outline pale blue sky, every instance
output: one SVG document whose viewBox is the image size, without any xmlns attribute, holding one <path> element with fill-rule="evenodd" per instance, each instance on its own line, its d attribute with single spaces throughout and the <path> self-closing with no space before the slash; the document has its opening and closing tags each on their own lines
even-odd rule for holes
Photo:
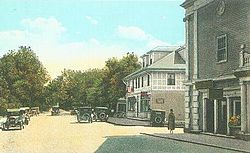
<svg viewBox="0 0 250 153">
<path fill-rule="evenodd" d="M 184 0 L 141 1 L 116 1 L 108 0 L 104 1 L 78 0 L 0 0 L 0 17 L 1 21 L 0 28 L 0 57 L 10 49 L 16 49 L 21 45 L 29 45 L 36 52 L 40 59 L 53 77 L 60 74 L 63 68 L 82 70 L 90 68 L 102 68 L 108 58 L 115 56 L 120 57 L 124 55 L 128 52 L 134 52 L 139 56 L 153 48 L 160 45 L 183 45 L 184 41 L 184 24 L 182 20 L 184 16 L 184 10 L 180 5 Z"/>
</svg>

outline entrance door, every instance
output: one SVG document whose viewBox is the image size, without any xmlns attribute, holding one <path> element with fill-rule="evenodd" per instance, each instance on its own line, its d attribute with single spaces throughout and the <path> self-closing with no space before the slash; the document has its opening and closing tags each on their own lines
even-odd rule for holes
<svg viewBox="0 0 250 153">
<path fill-rule="evenodd" d="M 206 121 L 207 132 L 213 133 L 214 131 L 214 101 L 212 100 L 206 99 L 206 118 L 207 116 Z"/>
<path fill-rule="evenodd" d="M 218 133 L 222 134 L 226 134 L 227 132 L 227 108 L 226 101 L 219 101 L 218 110 Z"/>
</svg>

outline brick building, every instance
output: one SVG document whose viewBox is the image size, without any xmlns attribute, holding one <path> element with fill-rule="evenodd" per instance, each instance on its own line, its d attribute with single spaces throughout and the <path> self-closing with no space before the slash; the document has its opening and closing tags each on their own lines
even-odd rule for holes
<svg viewBox="0 0 250 153">
<path fill-rule="evenodd" d="M 186 0 L 181 6 L 185 8 L 186 12 L 184 20 L 186 27 L 186 47 L 188 54 L 187 62 L 188 64 L 186 85 L 187 89 L 185 93 L 185 131 L 200 132 L 200 131 L 212 133 L 231 134 L 233 128 L 238 128 L 242 136 L 246 136 L 250 131 L 250 45 L 250 0 Z M 232 128 L 229 124 L 229 119 L 235 115 L 241 116 L 241 124 Z"/>
</svg>

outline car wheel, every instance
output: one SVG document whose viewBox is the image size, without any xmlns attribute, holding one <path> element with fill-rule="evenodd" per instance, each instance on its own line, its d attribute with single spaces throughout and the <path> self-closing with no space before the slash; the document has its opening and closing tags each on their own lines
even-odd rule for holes
<svg viewBox="0 0 250 153">
<path fill-rule="evenodd" d="M 162 122 L 162 118 L 160 116 L 156 116 L 158 117 L 155 117 L 155 123 L 159 124 L 160 123 Z"/>
<path fill-rule="evenodd" d="M 2 131 L 5 131 L 6 127 L 5 123 L 4 125 L 3 123 Z"/>
<path fill-rule="evenodd" d="M 20 122 L 20 130 L 24 129 L 23 128 L 23 124 L 24 123 Z"/>
<path fill-rule="evenodd" d="M 99 117 L 101 121 L 105 120 L 106 114 L 105 113 L 101 113 L 100 112 Z"/>
</svg>

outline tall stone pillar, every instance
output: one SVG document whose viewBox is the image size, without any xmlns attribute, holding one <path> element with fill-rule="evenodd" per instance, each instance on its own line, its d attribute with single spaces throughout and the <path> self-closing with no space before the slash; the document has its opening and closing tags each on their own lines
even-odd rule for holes
<svg viewBox="0 0 250 153">
<path fill-rule="evenodd" d="M 218 101 L 216 100 L 214 100 L 214 133 L 215 133 L 219 132 L 217 131 L 218 129 Z"/>
<path fill-rule="evenodd" d="M 241 86 L 241 130 L 242 132 L 247 133 L 247 99 L 246 94 L 247 88 L 245 82 L 242 81 L 240 84 Z"/>
<path fill-rule="evenodd" d="M 191 110 L 192 114 L 192 120 L 193 118 L 192 123 L 192 131 L 195 132 L 200 132 L 199 123 L 199 117 L 200 119 L 199 112 L 199 91 L 195 90 L 193 90 L 193 94 L 192 107 L 192 112 Z"/>
<path fill-rule="evenodd" d="M 229 123 L 229 119 L 232 113 L 230 107 L 230 99 L 231 98 L 227 97 L 227 123 Z M 227 127 L 227 135 L 231 134 L 230 133 L 230 130 L 228 125 Z"/>
<path fill-rule="evenodd" d="M 191 121 L 190 123 L 191 117 L 190 119 L 191 115 L 190 117 L 191 110 L 190 112 L 191 107 L 190 103 L 191 97 L 190 99 L 191 95 L 191 90 L 190 92 L 191 87 L 187 85 L 186 84 L 185 97 L 185 130 L 191 129 L 190 128 Z"/>
</svg>

